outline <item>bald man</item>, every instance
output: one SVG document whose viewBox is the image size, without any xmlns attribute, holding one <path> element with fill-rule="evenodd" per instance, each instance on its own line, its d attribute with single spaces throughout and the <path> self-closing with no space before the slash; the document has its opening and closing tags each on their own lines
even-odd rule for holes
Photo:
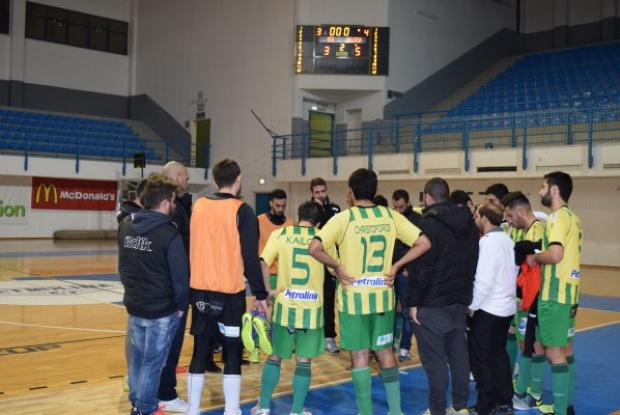
<svg viewBox="0 0 620 415">
<path fill-rule="evenodd" d="M 178 396 L 176 389 L 177 384 L 176 373 L 176 368 L 178 364 L 184 338 L 188 313 L 185 312 L 172 343 L 166 363 L 161 373 L 160 384 L 158 394 L 160 409 L 166 412 L 183 413 L 187 411 L 188 406 L 186 402 Z M 162 175 L 176 184 L 183 193 L 176 196 L 175 201 L 175 210 L 173 215 L 172 222 L 177 226 L 178 231 L 182 238 L 186 254 L 189 259 L 189 227 L 192 209 L 192 196 L 187 191 L 189 187 L 189 174 L 187 168 L 181 163 L 175 161 L 171 161 L 162 168 Z"/>
</svg>

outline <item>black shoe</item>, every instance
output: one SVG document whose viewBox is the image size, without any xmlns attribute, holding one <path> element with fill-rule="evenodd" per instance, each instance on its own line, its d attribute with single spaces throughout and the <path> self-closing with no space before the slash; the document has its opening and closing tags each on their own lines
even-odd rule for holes
<svg viewBox="0 0 620 415">
<path fill-rule="evenodd" d="M 567 408 L 567 415 L 575 415 L 575 412 L 574 407 L 575 406 L 571 405 Z"/>
<path fill-rule="evenodd" d="M 498 405 L 497 404 L 495 413 L 498 415 L 514 415 L 514 410 L 512 406 L 513 405 Z"/>
<path fill-rule="evenodd" d="M 241 359 L 241 365 L 244 366 L 248 366 L 250 365 L 250 361 L 246 359 Z"/>
<path fill-rule="evenodd" d="M 221 373 L 222 371 L 222 369 L 216 364 L 212 361 L 206 364 L 206 371 L 210 373 Z"/>
</svg>

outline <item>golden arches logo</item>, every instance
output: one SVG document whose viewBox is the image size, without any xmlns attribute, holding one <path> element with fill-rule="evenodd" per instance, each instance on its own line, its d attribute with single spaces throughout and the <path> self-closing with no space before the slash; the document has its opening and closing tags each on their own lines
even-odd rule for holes
<svg viewBox="0 0 620 415">
<path fill-rule="evenodd" d="M 44 201 L 45 203 L 49 202 L 50 196 L 50 194 L 53 190 L 53 194 L 54 198 L 53 200 L 54 204 L 58 204 L 58 194 L 56 186 L 53 184 L 49 185 L 49 186 L 43 183 L 42 183 L 38 185 L 37 191 L 35 197 L 35 203 L 39 203 L 40 201 L 41 190 L 43 189 L 44 195 Z"/>
</svg>

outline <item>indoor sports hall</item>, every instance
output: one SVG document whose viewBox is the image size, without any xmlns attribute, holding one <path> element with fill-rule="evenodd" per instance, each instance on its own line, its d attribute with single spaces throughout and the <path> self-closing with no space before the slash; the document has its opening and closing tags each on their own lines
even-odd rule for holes
<svg viewBox="0 0 620 415">
<path fill-rule="evenodd" d="M 581 259 L 581 291 L 574 347 L 577 366 L 574 408 L 579 415 L 620 414 L 620 222 L 615 218 L 620 199 L 620 4 L 614 0 L 247 0 L 239 3 L 208 0 L 0 0 L 0 369 L 0 414 L 128 414 L 132 408 L 122 384 L 127 373 L 124 351 L 127 316 L 118 272 L 117 213 L 120 201 L 135 199 L 138 183 L 173 160 L 187 166 L 193 201 L 216 191 L 211 166 L 227 157 L 240 163 L 243 182 L 241 197 L 258 214 L 268 211 L 268 193 L 279 187 L 288 193 L 286 215 L 294 219 L 299 205 L 310 198 L 310 179 L 324 177 L 330 200 L 346 210 L 349 174 L 361 167 L 377 172 L 380 193 L 389 200 L 396 189 L 407 189 L 414 207 L 423 207 L 423 186 L 432 177 L 443 177 L 453 189 L 464 189 L 475 204 L 483 203 L 485 188 L 497 182 L 528 196 L 535 210 L 549 213 L 538 197 L 545 173 L 562 170 L 572 176 L 574 188 L 569 207 L 580 217 L 584 232 Z M 312 383 L 305 405 L 313 414 L 358 414 L 347 351 L 327 353 L 312 361 Z M 429 390 L 414 341 L 409 361 L 399 363 L 402 409 L 407 415 L 424 413 Z M 264 353 L 258 362 L 242 367 L 242 412 L 248 414 L 259 396 Z M 207 373 L 201 403 L 202 414 L 223 414 L 222 374 Z M 270 413 L 287 414 L 291 411 L 293 362 L 285 361 Z M 187 399 L 187 372 L 194 342 L 188 327 L 177 371 L 179 397 Z M 373 414 L 387 414 L 389 410 L 377 363 L 371 360 Z M 546 368 L 542 400 L 552 402 L 550 368 Z M 470 382 L 470 404 L 475 404 L 475 382 Z M 215 353 L 215 363 L 222 367 L 222 353 Z"/>
</svg>

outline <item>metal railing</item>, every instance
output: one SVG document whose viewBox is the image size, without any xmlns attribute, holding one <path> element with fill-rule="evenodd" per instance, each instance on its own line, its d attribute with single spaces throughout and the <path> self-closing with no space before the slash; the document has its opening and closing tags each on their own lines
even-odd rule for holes
<svg viewBox="0 0 620 415">
<path fill-rule="evenodd" d="M 338 159 L 349 156 L 367 156 L 368 168 L 372 169 L 374 155 L 382 154 L 413 153 L 413 172 L 419 172 L 419 154 L 426 152 L 456 150 L 463 151 L 465 155 L 465 170 L 469 171 L 470 151 L 481 148 L 520 148 L 522 152 L 522 168 L 527 169 L 527 150 L 531 146 L 588 144 L 588 168 L 594 167 L 593 149 L 595 144 L 605 142 L 620 142 L 620 106 L 607 106 L 599 109 L 568 109 L 562 108 L 474 115 L 450 116 L 448 111 L 436 111 L 399 115 L 390 120 L 366 122 L 361 129 L 348 129 L 343 125 L 337 125 L 332 131 L 305 131 L 301 133 L 274 137 L 272 145 L 272 174 L 276 177 L 278 160 L 300 159 L 301 174 L 306 175 L 306 160 L 313 158 L 333 158 L 333 174 L 338 174 Z"/>
<path fill-rule="evenodd" d="M 18 155 L 24 157 L 24 171 L 28 170 L 31 156 L 37 156 L 75 159 L 76 174 L 80 172 L 80 161 L 85 160 L 92 160 L 122 163 L 122 175 L 126 174 L 127 164 L 133 165 L 135 153 L 144 153 L 146 165 L 162 165 L 173 159 L 188 167 L 205 168 L 204 177 L 207 178 L 207 171 L 210 165 L 210 145 L 203 145 L 162 139 L 142 138 L 137 136 L 100 133 L 92 134 L 75 134 L 70 132 L 56 131 L 51 134 L 42 134 L 40 129 L 36 127 L 17 127 L 4 123 L 0 120 L 0 154 Z"/>
</svg>

